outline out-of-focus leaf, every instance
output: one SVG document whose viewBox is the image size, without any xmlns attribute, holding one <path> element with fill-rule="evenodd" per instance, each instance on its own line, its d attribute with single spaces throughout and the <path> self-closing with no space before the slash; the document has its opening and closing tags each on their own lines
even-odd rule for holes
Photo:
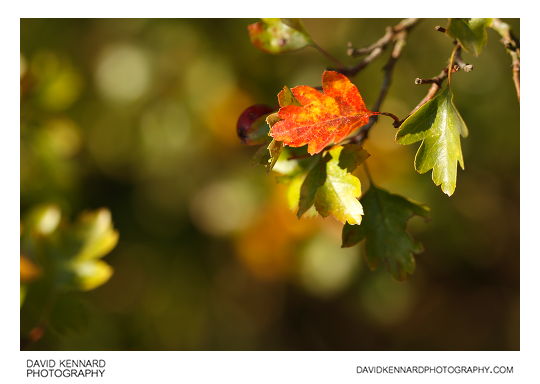
<svg viewBox="0 0 540 384">
<path fill-rule="evenodd" d="M 487 41 L 487 29 L 492 23 L 493 19 L 489 18 L 450 18 L 447 29 L 447 33 L 452 37 L 458 40 L 465 50 L 477 56 L 480 54 Z"/>
<path fill-rule="evenodd" d="M 76 260 L 70 265 L 71 269 L 75 274 L 74 285 L 81 290 L 86 291 L 94 289 L 108 281 L 113 274 L 113 270 L 111 266 L 100 260 Z"/>
<path fill-rule="evenodd" d="M 258 148 L 256 152 L 252 155 L 251 161 L 253 165 L 262 165 L 267 166 L 269 161 L 270 161 L 270 154 L 268 148 L 269 143 L 271 142 L 271 138 L 269 138 L 269 140 L 268 144 L 264 144 Z"/>
<path fill-rule="evenodd" d="M 21 282 L 30 284 L 28 289 L 32 288 L 32 281 L 39 275 L 44 284 L 54 291 L 75 289 L 82 290 L 90 290 L 106 282 L 112 274 L 112 268 L 100 259 L 114 248 L 118 240 L 118 233 L 113 227 L 110 212 L 106 209 L 86 212 L 79 216 L 78 220 L 72 224 L 65 222 L 60 223 L 61 214 L 58 207 L 50 205 L 38 207 L 30 212 L 22 225 L 21 242 L 21 250 L 25 256 L 21 256 Z"/>
<path fill-rule="evenodd" d="M 281 120 L 272 125 L 269 133 L 275 140 L 283 141 L 285 145 L 293 147 L 308 145 L 308 153 L 313 154 L 321 152 L 327 145 L 340 142 L 355 129 L 368 123 L 370 116 L 377 114 L 368 110 L 356 86 L 343 74 L 333 71 L 325 71 L 322 76 L 323 93 L 309 86 L 298 86 L 291 89 L 292 94 L 301 105 L 281 105 L 277 115 Z"/>
<path fill-rule="evenodd" d="M 266 117 L 274 110 L 269 106 L 260 104 L 256 104 L 245 109 L 238 119 L 237 126 L 237 135 L 242 141 L 244 143 L 248 145 L 260 145 L 265 143 L 268 139 L 269 126 L 266 122 Z"/>
<path fill-rule="evenodd" d="M 37 236 L 46 236 L 55 231 L 59 224 L 61 219 L 61 212 L 58 206 L 51 204 L 43 205 L 34 208 L 25 220 L 25 226 L 32 235 Z"/>
<path fill-rule="evenodd" d="M 299 204 L 298 217 L 300 217 L 313 205 L 321 216 L 325 217 L 331 215 L 343 223 L 347 222 L 351 224 L 359 224 L 362 219 L 363 211 L 362 206 L 358 200 L 361 193 L 361 187 L 360 180 L 345 169 L 339 166 L 339 160 L 343 147 L 339 146 L 332 148 L 324 158 L 320 158 L 314 166 L 308 173 L 301 187 Z"/>
<path fill-rule="evenodd" d="M 453 103 L 453 96 L 448 87 L 439 93 L 436 97 L 425 104 L 405 120 L 396 135 L 396 139 L 399 144 L 406 145 L 422 141 L 415 158 L 415 169 L 422 174 L 432 170 L 432 178 L 436 186 L 441 185 L 441 190 L 450 197 L 454 192 L 456 187 L 457 167 L 458 162 L 464 170 L 464 165 L 460 141 L 460 135 L 467 138 L 468 132 L 465 123 Z"/>
<path fill-rule="evenodd" d="M 115 246 L 118 240 L 118 232 L 113 229 L 110 211 L 102 208 L 96 211 L 86 212 L 81 215 L 74 229 L 75 236 L 78 238 L 82 245 L 75 258 L 79 260 L 87 260 L 99 258 L 110 252 Z"/>
<path fill-rule="evenodd" d="M 27 291 L 27 285 L 23 284 L 21 284 L 20 287 L 20 306 L 22 307 L 23 304 L 25 300 Z"/>
<path fill-rule="evenodd" d="M 361 144 L 345 144 L 340 154 L 339 159 L 339 167 L 345 169 L 349 172 L 352 172 L 371 155 L 363 148 Z"/>
<path fill-rule="evenodd" d="M 248 25 L 250 39 L 253 45 L 264 52 L 272 54 L 279 54 L 300 49 L 312 44 L 312 40 L 303 27 L 301 23 L 298 19 L 290 19 L 266 18 L 261 21 Z"/>
<path fill-rule="evenodd" d="M 415 215 L 427 217 L 429 210 L 427 206 L 415 203 L 401 196 L 390 193 L 373 185 L 369 189 L 362 198 L 361 202 L 365 210 L 364 221 L 359 225 L 351 225 L 347 224 L 343 227 L 342 240 L 342 247 L 350 247 L 365 239 L 366 256 L 370 268 L 375 269 L 379 264 L 384 264 L 396 279 L 402 280 L 414 272 L 415 266 L 414 253 L 419 253 L 423 249 L 421 243 L 414 240 L 406 231 L 406 225 L 408 220 Z"/>
</svg>

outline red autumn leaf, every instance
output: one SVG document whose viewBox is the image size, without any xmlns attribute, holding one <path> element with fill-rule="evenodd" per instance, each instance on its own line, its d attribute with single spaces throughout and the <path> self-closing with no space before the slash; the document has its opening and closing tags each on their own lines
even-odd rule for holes
<svg viewBox="0 0 540 384">
<path fill-rule="evenodd" d="M 281 105 L 278 115 L 281 120 L 275 123 L 271 128 L 269 133 L 274 139 L 292 147 L 298 147 L 308 144 L 308 153 L 313 154 L 321 152 L 327 145 L 340 142 L 355 129 L 368 123 L 370 116 L 379 114 L 368 110 L 356 86 L 343 74 L 333 71 L 324 71 L 322 78 L 323 93 L 309 86 L 298 86 L 291 89 L 292 93 L 301 105 Z"/>
</svg>

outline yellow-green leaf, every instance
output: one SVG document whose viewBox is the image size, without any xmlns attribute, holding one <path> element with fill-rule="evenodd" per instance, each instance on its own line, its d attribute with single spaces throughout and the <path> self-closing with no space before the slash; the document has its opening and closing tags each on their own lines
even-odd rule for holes
<svg viewBox="0 0 540 384">
<path fill-rule="evenodd" d="M 71 266 L 72 271 L 75 273 L 74 284 L 81 290 L 86 291 L 94 289 L 108 281 L 113 273 L 113 268 L 102 260 L 76 260 Z"/>
<path fill-rule="evenodd" d="M 407 145 L 422 141 L 415 158 L 415 169 L 422 174 L 432 170 L 432 178 L 436 186 L 441 186 L 442 191 L 450 197 L 454 192 L 456 187 L 457 169 L 458 162 L 464 170 L 464 163 L 461 148 L 460 135 L 464 137 L 468 136 L 468 130 L 461 116 L 453 103 L 453 96 L 448 87 L 440 92 L 436 97 L 425 104 L 405 120 L 396 135 L 396 139 L 399 144 Z"/>
<path fill-rule="evenodd" d="M 340 146 L 336 146 L 324 157 L 319 159 L 315 165 L 308 173 L 301 187 L 298 216 L 300 217 L 314 205 L 318 213 L 324 217 L 331 215 L 343 223 L 347 222 L 351 224 L 358 224 L 362 221 L 363 210 L 358 198 L 361 193 L 361 187 L 360 180 L 339 165 L 340 155 L 344 147 Z"/>
<path fill-rule="evenodd" d="M 118 232 L 113 229 L 110 211 L 106 209 L 101 209 L 91 212 L 86 212 L 81 215 L 74 230 L 75 234 L 80 240 L 82 245 L 75 258 L 81 260 L 86 260 L 100 258 L 111 251 L 115 246 L 118 240 Z"/>
</svg>

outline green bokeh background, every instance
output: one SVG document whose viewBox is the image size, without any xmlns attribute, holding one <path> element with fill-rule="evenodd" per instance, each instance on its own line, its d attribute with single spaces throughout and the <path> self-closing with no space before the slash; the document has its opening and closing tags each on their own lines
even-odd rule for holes
<svg viewBox="0 0 540 384">
<path fill-rule="evenodd" d="M 293 214 L 284 213 L 283 190 L 262 168 L 251 165 L 254 148 L 241 145 L 236 137 L 236 119 L 245 107 L 257 103 L 276 105 L 276 95 L 283 85 L 320 85 L 321 72 L 331 64 L 313 48 L 277 56 L 263 54 L 249 43 L 246 26 L 255 20 L 218 19 L 164 20 L 22 19 L 21 24 L 21 215 L 41 203 L 57 203 L 68 217 L 87 209 L 108 207 L 121 240 L 104 260 L 113 266 L 115 273 L 107 284 L 87 293 L 74 293 L 57 305 L 43 339 L 27 348 L 57 350 L 519 350 L 519 106 L 512 83 L 510 59 L 492 30 L 486 48 L 478 58 L 464 53 L 464 59 L 475 67 L 471 73 L 455 73 L 452 82 L 457 106 L 469 128 L 470 136 L 462 142 L 466 171 L 459 171 L 456 192 L 450 199 L 431 183 L 430 175 L 416 175 L 412 164 L 417 145 L 405 147 L 395 144 L 392 124 L 384 118 L 373 128 L 367 147 L 372 156 L 368 161 L 375 181 L 386 189 L 430 205 L 431 221 L 411 220 L 409 228 L 424 245 L 426 251 L 417 257 L 417 272 L 406 282 L 395 282 L 385 270 L 369 271 L 363 260 L 361 246 L 340 250 L 340 227 L 333 219 L 297 221 Z M 428 86 L 414 84 L 414 78 L 435 76 L 445 66 L 453 45 L 448 37 L 433 30 L 435 25 L 446 25 L 445 19 L 425 19 L 411 32 L 383 109 L 404 117 L 424 95 Z M 358 47 L 372 44 L 396 19 L 305 19 L 305 26 L 316 42 L 350 65 L 356 61 L 345 54 L 348 40 Z M 369 107 L 378 95 L 386 54 L 353 78 Z M 508 22 L 519 37 L 519 20 L 509 18 Z M 32 308 L 21 307 L 21 326 L 27 327 L 25 313 Z"/>
</svg>

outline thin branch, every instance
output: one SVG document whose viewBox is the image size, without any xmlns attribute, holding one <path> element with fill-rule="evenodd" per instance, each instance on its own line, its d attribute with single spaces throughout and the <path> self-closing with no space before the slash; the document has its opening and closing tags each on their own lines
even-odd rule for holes
<svg viewBox="0 0 540 384">
<path fill-rule="evenodd" d="M 384 51 L 391 43 L 396 41 L 398 37 L 402 32 L 408 33 L 420 20 L 416 18 L 409 18 L 403 20 L 394 26 L 387 28 L 385 34 L 374 43 L 367 47 L 358 49 L 352 47 L 352 46 L 349 42 L 348 54 L 353 57 L 361 56 L 365 55 L 366 57 L 354 66 L 337 68 L 336 70 L 350 77 L 354 76 L 358 73 L 384 52 Z"/>
<path fill-rule="evenodd" d="M 493 22 L 491 27 L 497 32 L 501 35 L 501 42 L 504 46 L 507 52 L 510 56 L 512 60 L 513 78 L 514 85 L 516 90 L 518 101 L 520 100 L 520 46 L 519 41 L 513 34 L 509 25 L 496 17 Z"/>
<path fill-rule="evenodd" d="M 466 72 L 470 72 L 474 66 L 464 63 L 461 57 L 461 51 L 462 47 L 455 41 L 456 47 L 453 48 L 449 61 L 453 61 L 451 65 L 446 66 L 437 76 L 430 78 L 415 78 L 415 84 L 432 84 L 424 97 L 406 117 L 398 123 L 393 126 L 397 128 L 410 116 L 426 103 L 435 97 L 438 92 L 442 87 L 444 82 L 448 77 L 450 68 L 452 73 L 462 70 Z"/>
<path fill-rule="evenodd" d="M 406 42 L 407 35 L 410 28 L 408 29 L 403 29 L 398 33 L 396 35 L 392 51 L 386 63 L 383 68 L 384 74 L 383 80 L 378 97 L 372 108 L 372 111 L 376 112 L 380 111 L 381 106 L 387 95 L 392 82 L 393 75 L 396 63 L 400 57 Z M 360 128 L 359 132 L 351 138 L 351 142 L 361 143 L 367 139 L 369 131 L 379 118 L 376 116 L 372 116 L 369 123 Z M 394 120 L 394 126 L 396 126 L 402 122 L 394 115 L 389 113 L 384 112 L 379 114 L 392 117 Z"/>
<path fill-rule="evenodd" d="M 462 49 L 461 45 L 459 45 L 455 53 L 455 57 L 454 59 L 455 63 L 459 66 L 459 69 L 465 72 L 469 72 L 473 70 L 474 68 L 472 64 L 468 64 L 463 60 L 461 55 L 462 53 Z"/>
</svg>

